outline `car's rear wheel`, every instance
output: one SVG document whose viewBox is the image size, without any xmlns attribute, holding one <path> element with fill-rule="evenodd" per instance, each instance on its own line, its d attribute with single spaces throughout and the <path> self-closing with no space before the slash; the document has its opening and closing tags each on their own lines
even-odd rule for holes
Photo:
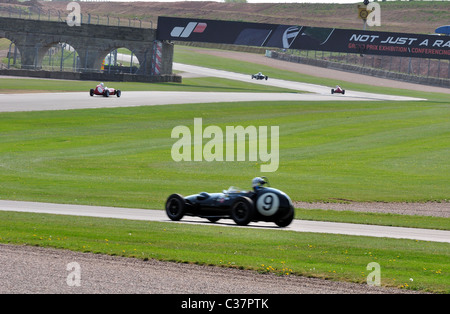
<svg viewBox="0 0 450 314">
<path fill-rule="evenodd" d="M 109 97 L 110 93 L 109 90 L 105 90 L 104 94 L 102 95 L 105 97 Z"/>
<path fill-rule="evenodd" d="M 185 213 L 185 209 L 186 207 L 184 198 L 181 195 L 177 194 L 173 194 L 168 197 L 165 207 L 166 209 L 166 213 L 171 220 L 176 221 L 180 220 L 184 215 Z"/>
<path fill-rule="evenodd" d="M 94 89 L 90 89 L 90 96 L 94 96 Z"/>
<path fill-rule="evenodd" d="M 246 197 L 239 197 L 234 203 L 231 209 L 231 217 L 234 221 L 235 223 L 239 225 L 244 226 L 251 222 L 253 219 L 255 212 L 255 208 L 252 200 Z"/>
</svg>

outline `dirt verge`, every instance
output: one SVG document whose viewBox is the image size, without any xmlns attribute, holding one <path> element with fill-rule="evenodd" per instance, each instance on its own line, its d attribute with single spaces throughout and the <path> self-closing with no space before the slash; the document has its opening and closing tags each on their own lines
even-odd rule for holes
<svg viewBox="0 0 450 314">
<path fill-rule="evenodd" d="M 406 215 L 411 215 L 428 216 L 450 218 L 450 202 L 443 202 L 407 203 L 403 202 L 399 203 L 369 202 L 332 203 L 318 203 L 298 202 L 294 202 L 294 206 L 297 208 L 310 209 L 320 209 L 342 211 L 370 212 L 373 213 L 386 213 Z"/>
<path fill-rule="evenodd" d="M 78 294 L 82 293 L 97 294 L 128 294 L 133 293 L 150 294 L 336 294 L 358 294 L 362 293 L 379 294 L 401 294 L 418 293 L 412 291 L 379 287 L 374 287 L 364 284 L 341 282 L 297 276 L 279 276 L 272 274 L 260 274 L 254 271 L 180 263 L 166 262 L 151 260 L 145 261 L 138 259 L 68 251 L 36 247 L 0 244 L 0 294 Z M 66 281 L 74 270 L 72 265 L 67 271 L 69 263 L 76 263 L 79 268 L 79 286 L 69 286 Z"/>
</svg>

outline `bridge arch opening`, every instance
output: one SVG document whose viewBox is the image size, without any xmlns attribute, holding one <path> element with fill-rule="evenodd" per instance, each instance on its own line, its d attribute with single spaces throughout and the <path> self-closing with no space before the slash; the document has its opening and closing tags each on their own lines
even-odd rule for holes
<svg viewBox="0 0 450 314">
<path fill-rule="evenodd" d="M 74 47 L 69 44 L 65 42 L 54 42 L 46 45 L 39 50 L 38 53 L 36 65 L 40 68 L 51 71 L 78 71 L 81 69 L 80 58 L 77 51 Z"/>
<path fill-rule="evenodd" d="M 106 53 L 103 59 L 101 69 L 105 73 L 110 73 L 112 74 L 117 73 L 121 73 L 134 74 L 138 72 L 140 67 L 140 61 L 134 52 L 124 47 L 115 48 Z"/>
<path fill-rule="evenodd" d="M 16 45 L 14 41 L 8 38 L 4 37 L 0 37 L 0 68 L 21 68 L 21 57 L 20 48 Z"/>
</svg>

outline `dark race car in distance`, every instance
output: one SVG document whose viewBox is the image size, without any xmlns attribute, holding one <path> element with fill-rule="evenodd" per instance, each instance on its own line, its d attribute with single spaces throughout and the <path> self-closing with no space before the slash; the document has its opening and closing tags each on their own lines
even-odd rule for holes
<svg viewBox="0 0 450 314">
<path fill-rule="evenodd" d="M 285 227 L 289 225 L 294 218 L 294 208 L 288 195 L 278 189 L 262 186 L 268 183 L 267 178 L 262 178 L 258 177 L 253 180 L 253 191 L 243 191 L 237 188 L 232 187 L 219 193 L 211 193 L 203 192 L 185 197 L 178 194 L 173 194 L 168 197 L 165 205 L 166 213 L 171 220 L 176 221 L 182 219 L 185 215 L 205 218 L 212 222 L 216 222 L 220 219 L 233 219 L 236 224 L 244 226 L 253 221 L 262 221 L 273 222 L 280 227 Z"/>
<path fill-rule="evenodd" d="M 264 75 L 260 72 L 256 73 L 258 74 L 254 74 L 250 77 L 253 79 L 260 80 L 267 80 L 268 78 L 268 76 Z"/>
</svg>

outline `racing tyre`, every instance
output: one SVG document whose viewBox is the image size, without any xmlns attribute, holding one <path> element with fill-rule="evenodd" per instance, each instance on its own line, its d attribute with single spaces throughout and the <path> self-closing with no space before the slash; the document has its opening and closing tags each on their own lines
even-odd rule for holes
<svg viewBox="0 0 450 314">
<path fill-rule="evenodd" d="M 184 198 L 181 195 L 177 194 L 173 194 L 168 197 L 168 198 L 165 205 L 166 213 L 169 218 L 174 221 L 178 221 L 179 220 L 184 216 L 186 207 Z"/>
<path fill-rule="evenodd" d="M 250 198 L 246 197 L 239 197 L 234 203 L 231 209 L 231 217 L 237 225 L 245 226 L 246 225 L 252 221 L 255 213 L 255 208 L 253 202 Z"/>
<path fill-rule="evenodd" d="M 331 89 L 331 94 L 334 94 L 334 89 Z"/>
<path fill-rule="evenodd" d="M 117 90 L 116 92 L 116 96 L 119 97 L 121 97 L 121 90 Z"/>
<path fill-rule="evenodd" d="M 345 94 L 345 90 L 342 90 L 342 94 L 344 95 Z"/>
<path fill-rule="evenodd" d="M 288 214 L 280 218 L 275 221 L 276 225 L 280 227 L 285 227 L 289 225 L 292 221 L 294 218 L 295 212 L 293 207 L 291 206 L 290 210 L 289 210 Z"/>
<path fill-rule="evenodd" d="M 106 90 L 103 95 L 105 97 L 109 97 L 110 93 L 109 94 L 109 90 Z"/>
<path fill-rule="evenodd" d="M 91 97 L 94 96 L 94 89 L 90 89 L 90 95 Z"/>
<path fill-rule="evenodd" d="M 265 76 L 265 80 L 268 80 L 268 76 Z"/>
</svg>

